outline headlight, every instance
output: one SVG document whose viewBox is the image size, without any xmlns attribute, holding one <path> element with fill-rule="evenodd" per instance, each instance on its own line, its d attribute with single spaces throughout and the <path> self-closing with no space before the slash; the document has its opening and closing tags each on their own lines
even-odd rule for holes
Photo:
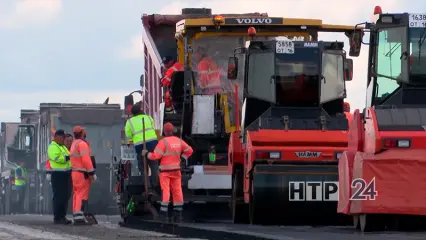
<svg viewBox="0 0 426 240">
<path fill-rule="evenodd" d="M 280 152 L 270 152 L 269 154 L 269 158 L 274 159 L 280 159 Z"/>
</svg>

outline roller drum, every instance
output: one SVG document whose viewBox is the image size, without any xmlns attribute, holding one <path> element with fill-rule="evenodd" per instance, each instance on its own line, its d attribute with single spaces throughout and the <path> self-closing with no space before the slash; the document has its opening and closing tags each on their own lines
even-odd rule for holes
<svg viewBox="0 0 426 240">
<path fill-rule="evenodd" d="M 250 210 L 250 219 L 252 223 L 257 224 L 324 224 L 329 221 L 334 222 L 338 221 L 337 208 L 337 201 L 309 201 L 293 199 L 289 200 L 290 190 L 289 185 L 291 181 L 298 181 L 302 182 L 311 181 L 325 182 L 323 181 L 338 182 L 338 169 L 337 165 L 272 165 L 266 164 L 264 165 L 256 165 L 251 178 L 251 186 L 252 192 L 249 206 Z M 306 187 L 305 189 L 305 199 L 306 197 Z"/>
</svg>

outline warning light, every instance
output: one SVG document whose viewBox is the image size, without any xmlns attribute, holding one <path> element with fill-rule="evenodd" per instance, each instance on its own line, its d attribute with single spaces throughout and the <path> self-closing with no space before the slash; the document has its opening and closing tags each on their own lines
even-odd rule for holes
<svg viewBox="0 0 426 240">
<path fill-rule="evenodd" d="M 393 148 L 410 148 L 411 146 L 411 141 L 408 139 L 398 140 L 400 139 L 385 139 L 384 142 L 384 148 L 388 148 L 386 149 Z"/>
<path fill-rule="evenodd" d="M 248 33 L 249 37 L 253 37 L 256 36 L 256 29 L 254 27 L 250 27 L 249 29 L 248 27 Z"/>
<path fill-rule="evenodd" d="M 132 105 L 126 105 L 126 113 L 130 115 L 131 113 Z"/>
<path fill-rule="evenodd" d="M 379 6 L 375 6 L 374 11 L 374 15 L 377 15 L 382 14 L 382 8 Z"/>
<path fill-rule="evenodd" d="M 218 15 L 219 16 L 215 16 L 213 20 L 213 22 L 215 25 L 219 25 L 224 23 L 224 18 L 222 16 Z"/>
</svg>

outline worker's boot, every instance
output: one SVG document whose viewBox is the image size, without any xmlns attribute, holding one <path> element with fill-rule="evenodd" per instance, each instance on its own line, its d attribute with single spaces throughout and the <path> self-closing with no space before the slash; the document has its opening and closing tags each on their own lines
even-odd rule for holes
<svg viewBox="0 0 426 240">
<path fill-rule="evenodd" d="M 84 215 L 87 221 L 87 224 L 91 225 L 95 225 L 99 223 L 98 222 L 94 215 L 95 214 L 89 213 L 85 213 Z"/>
<path fill-rule="evenodd" d="M 85 216 L 84 215 L 79 213 L 80 214 L 74 214 L 73 219 L 73 224 L 76 225 L 89 225 L 87 220 Z"/>
<path fill-rule="evenodd" d="M 165 109 L 165 113 L 168 114 L 173 114 L 174 112 L 173 108 L 171 107 L 166 107 Z"/>
<path fill-rule="evenodd" d="M 168 211 L 160 211 L 159 215 L 160 219 L 158 219 L 162 222 L 169 223 L 170 221 L 170 219 L 168 215 Z"/>
<path fill-rule="evenodd" d="M 174 210 L 173 213 L 174 222 L 177 223 L 181 223 L 183 220 L 182 211 L 176 210 Z"/>
</svg>

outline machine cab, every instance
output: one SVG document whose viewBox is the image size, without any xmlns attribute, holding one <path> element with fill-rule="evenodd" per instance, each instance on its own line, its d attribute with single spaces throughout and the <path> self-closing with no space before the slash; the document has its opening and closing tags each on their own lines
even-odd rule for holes
<svg viewBox="0 0 426 240">
<path fill-rule="evenodd" d="M 234 81 L 241 89 L 241 100 L 246 99 L 246 104 L 250 104 L 250 111 L 245 110 L 245 125 L 249 124 L 266 111 L 271 108 L 270 113 L 276 117 L 288 114 L 298 116 L 302 111 L 312 113 L 312 118 L 323 116 L 343 116 L 343 100 L 346 96 L 345 81 L 352 80 L 352 59 L 347 59 L 342 42 L 304 41 L 294 41 L 287 39 L 282 40 L 262 41 L 248 41 L 245 48 L 237 49 L 234 57 L 229 58 L 228 71 L 228 78 Z M 335 128 L 347 129 L 347 123 Z M 313 111 L 303 111 L 310 107 Z"/>
<path fill-rule="evenodd" d="M 375 106 L 381 108 L 402 108 L 412 105 L 424 105 L 426 108 L 426 100 L 424 96 L 426 93 L 426 48 L 425 44 L 426 32 L 426 15 L 405 13 L 391 14 L 382 14 L 381 7 L 376 7 L 374 14 L 378 18 L 376 22 L 366 25 L 370 30 L 370 42 L 369 65 L 372 66 L 368 73 L 367 106 Z"/>
</svg>

